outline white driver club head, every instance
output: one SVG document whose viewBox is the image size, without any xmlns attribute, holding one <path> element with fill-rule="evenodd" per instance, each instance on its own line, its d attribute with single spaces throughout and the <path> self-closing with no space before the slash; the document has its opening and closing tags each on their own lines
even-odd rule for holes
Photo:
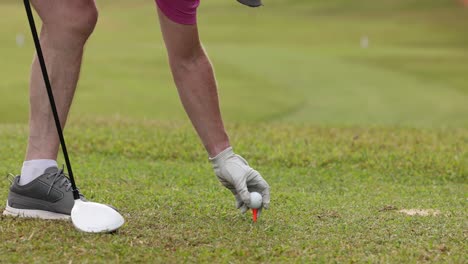
<svg viewBox="0 0 468 264">
<path fill-rule="evenodd" d="M 102 204 L 91 202 L 87 202 L 77 199 L 75 202 L 71 212 L 71 219 L 75 227 L 79 230 L 85 232 L 94 233 L 111 232 L 116 230 L 121 227 L 125 223 L 124 219 L 121 214 L 114 209 L 109 206 Z"/>
</svg>

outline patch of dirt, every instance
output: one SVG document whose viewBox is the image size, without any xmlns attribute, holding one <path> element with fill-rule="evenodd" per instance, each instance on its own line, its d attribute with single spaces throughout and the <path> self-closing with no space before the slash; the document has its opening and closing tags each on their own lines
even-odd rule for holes
<svg viewBox="0 0 468 264">
<path fill-rule="evenodd" d="M 399 213 L 403 213 L 407 215 L 414 216 L 435 216 L 440 214 L 440 212 L 439 210 L 429 209 L 403 209 L 398 211 Z"/>
<path fill-rule="evenodd" d="M 392 205 L 386 205 L 380 209 L 379 208 L 379 212 L 391 211 L 398 210 L 398 208 L 396 206 Z"/>
<path fill-rule="evenodd" d="M 325 211 L 320 214 L 317 215 L 318 218 L 322 220 L 324 219 L 331 218 L 340 218 L 339 212 L 335 211 L 329 210 L 331 211 Z"/>
</svg>

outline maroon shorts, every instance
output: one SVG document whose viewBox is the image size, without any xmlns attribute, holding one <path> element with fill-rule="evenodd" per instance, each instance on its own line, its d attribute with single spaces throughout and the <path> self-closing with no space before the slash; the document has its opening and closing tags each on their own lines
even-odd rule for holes
<svg viewBox="0 0 468 264">
<path fill-rule="evenodd" d="M 184 24 L 191 25 L 196 24 L 196 16 L 198 5 L 199 7 L 200 0 L 156 0 L 157 5 L 166 16 L 173 21 L 180 24 Z"/>
</svg>

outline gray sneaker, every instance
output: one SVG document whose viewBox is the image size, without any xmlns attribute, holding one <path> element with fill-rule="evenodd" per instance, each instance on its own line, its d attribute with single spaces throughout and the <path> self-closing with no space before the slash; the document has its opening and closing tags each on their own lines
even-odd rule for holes
<svg viewBox="0 0 468 264">
<path fill-rule="evenodd" d="M 19 185 L 20 176 L 16 176 L 10 188 L 6 207 L 3 214 L 13 216 L 46 219 L 69 219 L 74 204 L 74 200 L 70 181 L 65 175 L 62 168 L 60 171 L 57 167 L 51 167 L 45 170 L 44 174 L 40 176 L 31 182 L 25 185 Z M 80 194 L 82 200 L 86 199 Z"/>
</svg>

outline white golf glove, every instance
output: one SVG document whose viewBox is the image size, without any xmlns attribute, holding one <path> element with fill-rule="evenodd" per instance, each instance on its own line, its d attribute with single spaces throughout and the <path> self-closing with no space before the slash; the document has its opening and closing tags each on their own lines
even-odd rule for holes
<svg viewBox="0 0 468 264">
<path fill-rule="evenodd" d="M 237 208 L 244 214 L 249 208 L 250 204 L 250 192 L 259 192 L 262 196 L 262 207 L 259 211 L 260 213 L 262 208 L 268 209 L 270 201 L 269 185 L 262 177 L 259 172 L 251 168 L 245 159 L 234 153 L 232 147 L 229 147 L 215 157 L 210 159 L 214 169 L 215 173 L 222 185 L 229 189 L 233 194 L 235 196 Z"/>
</svg>

